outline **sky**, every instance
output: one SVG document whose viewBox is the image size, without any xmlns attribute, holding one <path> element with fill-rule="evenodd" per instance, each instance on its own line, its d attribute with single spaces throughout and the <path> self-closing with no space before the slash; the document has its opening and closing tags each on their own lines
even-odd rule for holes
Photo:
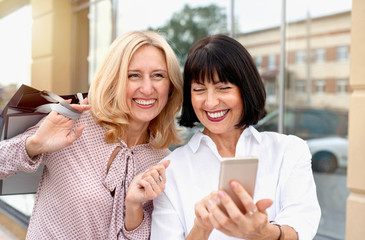
<svg viewBox="0 0 365 240">
<path fill-rule="evenodd" d="M 21 83 L 30 84 L 31 44 L 31 26 L 32 22 L 31 13 L 31 8 L 27 6 L 0 20 L 0 85 L 7 85 L 13 83 L 20 85 Z M 118 8 L 119 9 L 118 22 L 118 33 L 124 32 L 130 30 L 143 30 L 150 26 L 154 28 L 164 25 L 171 17 L 176 12 L 180 11 L 186 3 L 192 7 L 205 6 L 213 3 L 226 9 L 226 13 L 228 17 L 228 26 L 230 26 L 230 12 L 231 0 L 138 0 L 132 1 L 120 0 Z M 234 0 L 234 10 L 235 18 L 238 22 L 238 26 L 241 32 L 247 32 L 251 31 L 279 25 L 281 20 L 281 0 Z M 351 9 L 351 0 L 286 0 L 286 5 L 287 21 L 305 19 L 308 9 L 312 17 L 316 17 L 349 10 Z"/>
</svg>

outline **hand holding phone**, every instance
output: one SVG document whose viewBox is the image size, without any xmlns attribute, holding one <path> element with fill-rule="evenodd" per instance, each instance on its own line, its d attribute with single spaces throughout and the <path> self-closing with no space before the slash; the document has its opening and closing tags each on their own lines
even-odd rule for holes
<svg viewBox="0 0 365 240">
<path fill-rule="evenodd" d="M 230 186 L 230 181 L 234 180 L 238 181 L 245 189 L 249 193 L 252 198 L 254 194 L 258 162 L 258 157 L 232 157 L 230 158 L 224 158 L 221 162 L 220 174 L 219 181 L 219 189 L 223 189 L 232 199 L 240 210 L 244 213 L 247 212 L 239 199 L 233 191 Z"/>
</svg>

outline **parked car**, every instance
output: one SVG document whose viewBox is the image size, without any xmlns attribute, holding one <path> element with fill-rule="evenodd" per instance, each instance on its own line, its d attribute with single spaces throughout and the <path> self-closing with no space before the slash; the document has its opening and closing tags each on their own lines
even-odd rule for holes
<svg viewBox="0 0 365 240">
<path fill-rule="evenodd" d="M 347 167 L 348 147 L 348 139 L 343 137 L 335 136 L 331 136 L 329 137 L 306 140 L 312 155 L 312 167 L 313 171 L 320 172 L 331 173 L 335 171 L 338 167 L 345 168 Z"/>
<path fill-rule="evenodd" d="M 332 173 L 339 167 L 347 167 L 347 155 L 348 141 L 347 137 L 348 123 L 348 112 L 328 109 L 298 108 L 290 108 L 285 109 L 284 118 L 284 133 L 298 136 L 306 140 L 312 155 L 312 171 Z M 270 113 L 265 117 L 255 126 L 258 131 L 277 131 L 278 125 L 278 112 L 277 110 Z"/>
<path fill-rule="evenodd" d="M 348 115 L 347 111 L 334 110 L 328 109 L 300 108 L 287 108 L 284 112 L 284 134 L 293 134 L 304 139 L 309 139 L 337 135 L 336 136 L 346 137 L 348 128 Z M 278 110 L 275 110 L 260 120 L 256 126 L 256 129 L 260 131 L 277 131 L 278 127 Z"/>
</svg>

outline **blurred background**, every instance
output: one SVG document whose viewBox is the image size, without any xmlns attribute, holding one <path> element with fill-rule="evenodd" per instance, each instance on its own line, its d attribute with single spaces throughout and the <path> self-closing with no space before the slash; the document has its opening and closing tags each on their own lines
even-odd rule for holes
<svg viewBox="0 0 365 240">
<path fill-rule="evenodd" d="M 130 30 L 156 30 L 164 36 L 176 52 L 182 69 L 188 50 L 195 41 L 204 36 L 219 33 L 232 36 L 244 45 L 252 55 L 260 73 L 267 92 L 267 116 L 258 123 L 256 127 L 259 131 L 278 131 L 287 134 L 293 134 L 307 140 L 313 158 L 312 166 L 317 187 L 318 198 L 322 209 L 322 216 L 316 239 L 346 239 L 346 201 L 350 193 L 346 185 L 348 161 L 348 126 L 350 99 L 353 90 L 350 85 L 351 24 L 352 0 L 289 0 L 182 0 L 178 1 L 160 0 L 149 1 L 97 0 L 0 0 L 0 112 L 21 84 L 26 84 L 41 90 L 46 89 L 59 94 L 68 94 L 87 91 L 96 69 L 102 60 L 111 42 L 119 35 Z M 24 239 L 35 198 L 35 194 L 20 194 L 16 195 L 0 196 L 0 239 Z M 181 134 L 187 141 L 201 126 L 191 129 L 182 129 Z M 171 150 L 178 146 L 170 146 Z"/>
</svg>

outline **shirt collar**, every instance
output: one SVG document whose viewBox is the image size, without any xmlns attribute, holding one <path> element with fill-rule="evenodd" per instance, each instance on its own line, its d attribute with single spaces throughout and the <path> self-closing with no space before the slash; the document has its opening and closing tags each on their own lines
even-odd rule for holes
<svg viewBox="0 0 365 240">
<path fill-rule="evenodd" d="M 201 142 L 205 140 L 206 141 L 210 138 L 204 134 L 203 134 L 201 130 L 197 130 L 188 143 L 188 145 L 194 153 L 199 149 Z M 251 136 L 260 144 L 262 139 L 261 133 L 256 130 L 253 126 L 249 126 L 249 127 L 245 129 L 242 133 L 240 137 L 240 141 L 245 138 L 247 138 Z"/>
</svg>

